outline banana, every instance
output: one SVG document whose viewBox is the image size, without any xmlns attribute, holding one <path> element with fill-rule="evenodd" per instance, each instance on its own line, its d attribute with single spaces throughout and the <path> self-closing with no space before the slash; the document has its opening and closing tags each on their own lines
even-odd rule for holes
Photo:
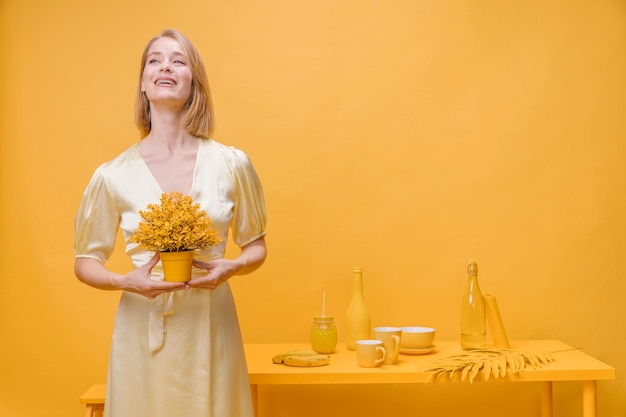
<svg viewBox="0 0 626 417">
<path fill-rule="evenodd" d="M 314 367 L 326 365 L 330 364 L 330 356 L 322 354 L 313 354 L 315 355 L 303 356 L 299 355 L 295 356 L 285 356 L 283 359 L 283 363 L 288 366 L 307 367 Z"/>
<path fill-rule="evenodd" d="M 284 352 L 283 352 L 274 356 L 272 359 L 273 363 L 277 364 L 281 364 L 284 362 L 284 358 L 288 356 L 294 357 L 303 356 L 310 356 L 317 355 L 316 351 L 310 350 L 292 350 Z"/>
</svg>

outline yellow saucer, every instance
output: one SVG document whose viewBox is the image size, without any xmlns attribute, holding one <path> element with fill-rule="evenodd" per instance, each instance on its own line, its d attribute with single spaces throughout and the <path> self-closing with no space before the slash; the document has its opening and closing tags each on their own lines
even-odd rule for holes
<svg viewBox="0 0 626 417">
<path fill-rule="evenodd" d="M 416 349 L 404 348 L 400 348 L 399 352 L 402 354 L 413 355 L 422 355 L 431 353 L 435 351 L 436 347 L 434 344 L 433 346 L 426 348 Z"/>
</svg>

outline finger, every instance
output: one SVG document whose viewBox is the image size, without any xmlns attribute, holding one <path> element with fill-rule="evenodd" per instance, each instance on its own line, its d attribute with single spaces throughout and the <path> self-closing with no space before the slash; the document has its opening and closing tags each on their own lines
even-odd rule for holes
<svg viewBox="0 0 626 417">
<path fill-rule="evenodd" d="M 214 280 L 210 280 L 205 278 L 198 278 L 191 280 L 187 282 L 188 286 L 194 288 L 215 289 L 220 283 Z"/>
<path fill-rule="evenodd" d="M 208 263 L 206 262 L 201 261 L 194 259 L 193 261 L 193 265 L 197 267 L 205 269 L 208 268 Z"/>
<path fill-rule="evenodd" d="M 157 251 L 154 256 L 145 264 L 145 268 L 146 267 L 150 270 L 159 262 L 160 258 L 159 254 Z"/>
<path fill-rule="evenodd" d="M 180 282 L 158 281 L 153 281 L 152 288 L 156 290 L 163 291 L 171 291 L 180 289 L 188 285 L 187 284 L 186 282 Z"/>
</svg>

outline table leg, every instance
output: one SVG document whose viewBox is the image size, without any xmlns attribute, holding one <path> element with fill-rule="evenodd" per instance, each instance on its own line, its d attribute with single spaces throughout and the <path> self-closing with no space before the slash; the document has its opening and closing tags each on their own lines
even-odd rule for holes
<svg viewBox="0 0 626 417">
<path fill-rule="evenodd" d="M 553 417 L 553 388 L 552 381 L 545 381 L 541 383 L 541 417 Z"/>
<path fill-rule="evenodd" d="M 258 385 L 256 384 L 251 384 L 250 387 L 251 391 L 252 399 L 254 414 L 255 417 L 259 417 L 258 404 Z"/>
<path fill-rule="evenodd" d="M 597 417 L 597 393 L 596 380 L 590 381 L 583 381 L 583 417 Z"/>
<path fill-rule="evenodd" d="M 102 404 L 87 404 L 86 406 L 85 413 L 85 417 L 103 417 L 104 409 L 104 405 Z"/>
</svg>

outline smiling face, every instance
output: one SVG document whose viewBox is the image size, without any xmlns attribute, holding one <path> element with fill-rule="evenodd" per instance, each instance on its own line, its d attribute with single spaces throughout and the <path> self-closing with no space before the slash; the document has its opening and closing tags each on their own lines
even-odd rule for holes
<svg viewBox="0 0 626 417">
<path fill-rule="evenodd" d="M 156 40 L 150 47 L 147 54 L 141 81 L 141 89 L 146 95 L 151 104 L 162 103 L 175 106 L 183 109 L 189 100 L 192 86 L 192 73 L 188 63 L 188 58 L 179 42 L 173 38 L 163 37 Z"/>
<path fill-rule="evenodd" d="M 159 36 L 151 39 L 146 46 L 142 55 L 137 87 L 135 106 L 135 122 L 140 131 L 141 138 L 146 137 L 152 130 L 152 115 L 155 104 L 159 106 L 168 106 L 169 110 L 184 112 L 184 119 L 183 123 L 188 132 L 197 137 L 209 138 L 213 130 L 213 108 L 208 79 L 204 64 L 196 48 L 185 35 L 174 29 L 167 29 Z"/>
</svg>

